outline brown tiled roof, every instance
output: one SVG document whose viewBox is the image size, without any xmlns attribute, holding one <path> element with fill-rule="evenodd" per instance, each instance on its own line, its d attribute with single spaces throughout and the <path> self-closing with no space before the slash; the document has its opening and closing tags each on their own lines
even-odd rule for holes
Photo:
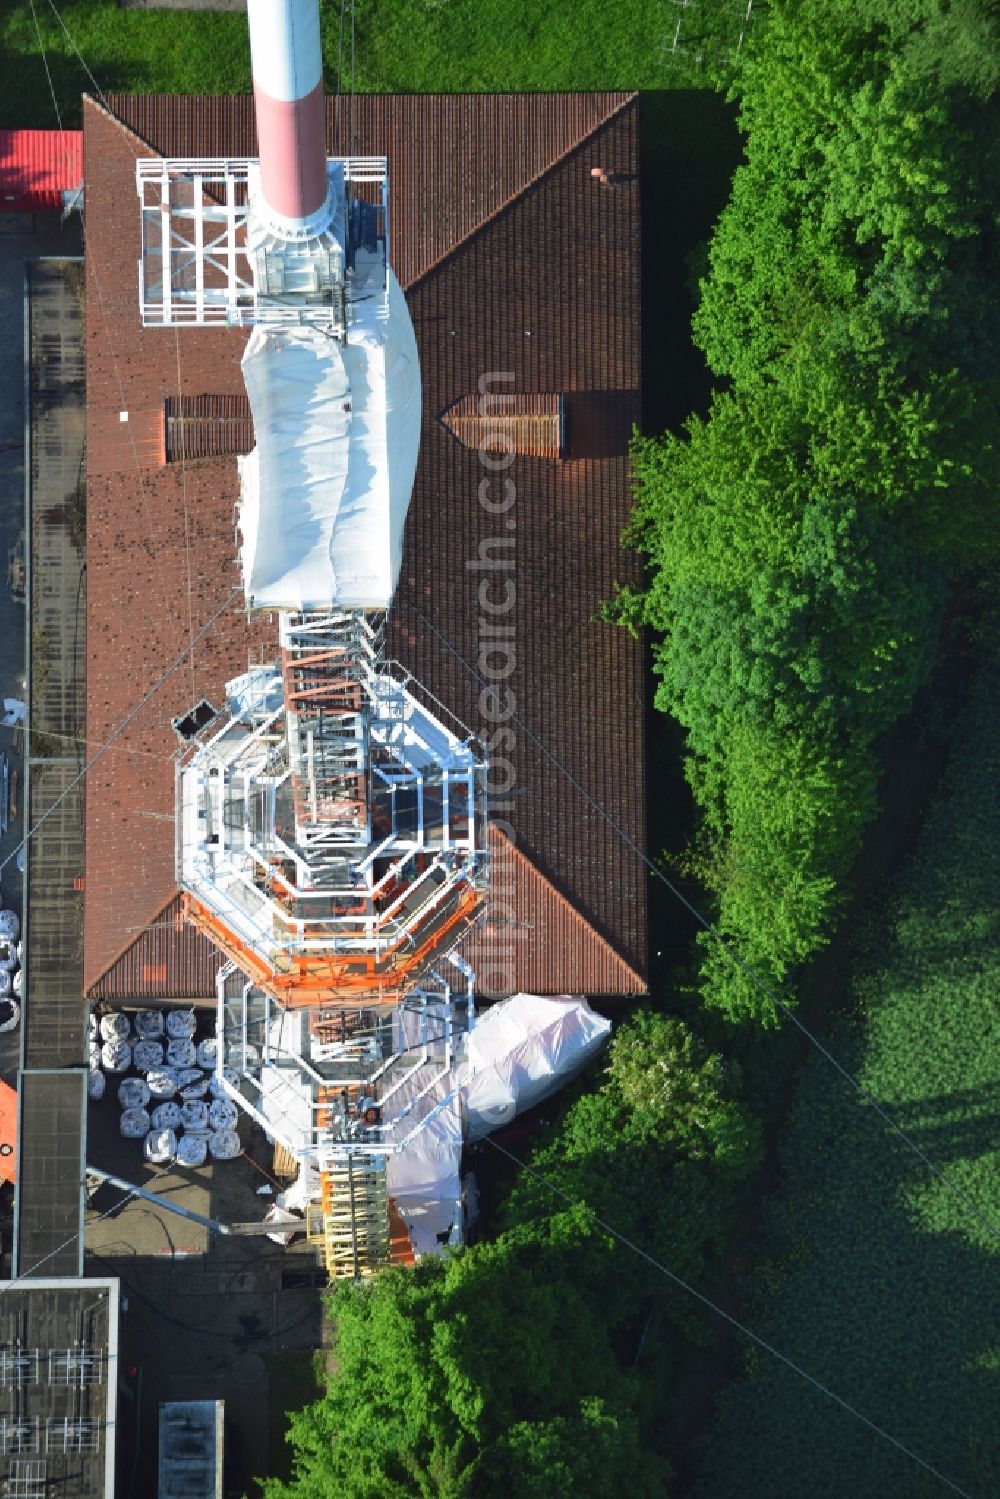
<svg viewBox="0 0 1000 1499">
<path fill-rule="evenodd" d="M 606 939 L 597 934 L 571 902 L 550 882 L 503 831 L 491 826 L 491 897 L 486 917 L 465 946 L 465 954 L 476 970 L 478 992 L 489 998 L 500 997 L 516 989 L 526 992 L 604 995 L 644 992 L 644 979 Z"/>
<path fill-rule="evenodd" d="M 391 650 L 473 731 L 493 734 L 500 817 L 510 824 L 518 847 L 498 860 L 518 873 L 518 908 L 537 935 L 515 967 L 512 986 L 558 992 L 639 993 L 646 962 L 646 883 L 643 865 L 591 801 L 592 797 L 637 844 L 644 846 L 643 678 L 641 645 L 594 617 L 615 582 L 636 579 L 637 567 L 617 546 L 630 504 L 622 437 L 639 410 L 638 109 L 633 96 L 607 95 L 358 98 L 351 140 L 360 153 L 384 150 L 390 161 L 392 254 L 408 294 L 424 376 L 424 432 L 399 588 L 390 623 Z M 140 235 L 133 171 L 135 154 L 194 155 L 251 154 L 256 146 L 248 99 L 113 98 L 123 125 L 89 100 L 84 110 L 88 254 L 87 342 L 88 480 L 88 740 L 99 743 L 126 718 L 238 584 L 233 527 L 238 475 L 231 459 L 160 467 L 120 444 L 119 409 L 162 409 L 167 396 L 243 395 L 238 361 L 245 335 L 229 331 L 141 330 L 135 280 Z M 238 597 L 88 775 L 85 982 L 117 984 L 126 933 L 150 927 L 174 893 L 172 719 L 204 695 L 218 703 L 225 679 L 274 648 L 274 621 L 247 621 Z M 435 419 L 493 372 L 510 372 L 496 392 L 571 393 L 597 432 L 591 456 L 565 462 L 517 455 L 507 473 L 491 473 Z M 523 722 L 490 727 L 477 668 L 487 674 L 504 668 L 503 652 L 486 653 L 489 622 L 513 628 L 512 674 L 503 681 Z M 493 482 L 486 499 L 515 495 L 510 511 L 490 515 L 479 499 L 482 479 Z M 509 599 L 508 576 L 515 588 L 510 614 L 488 622 L 482 604 Z M 511 572 L 470 568 L 481 556 L 513 560 Z M 595 165 L 612 172 L 614 187 L 599 187 L 590 176 Z"/>
<path fill-rule="evenodd" d="M 439 417 L 442 426 L 466 448 L 497 454 L 515 453 L 520 455 L 554 459 L 561 456 L 561 420 L 562 396 L 551 393 L 514 393 L 485 401 L 479 394 L 463 396 L 451 404 Z"/>
<path fill-rule="evenodd" d="M 634 95 L 620 93 L 490 95 L 371 95 L 349 101 L 327 99 L 327 144 L 331 153 L 379 154 L 389 157 L 391 177 L 390 228 L 392 265 L 403 287 L 411 285 L 621 109 L 638 113 Z M 111 111 L 159 155 L 185 157 L 256 156 L 258 142 L 251 96 L 107 95 Z M 553 223 L 546 244 L 538 246 L 545 265 L 561 230 Z"/>
<path fill-rule="evenodd" d="M 119 1002 L 138 997 L 149 999 L 214 999 L 218 969 L 225 960 L 219 949 L 182 916 L 180 895 L 171 898 L 142 931 L 125 935 L 120 953 L 91 988 L 91 998 Z"/>
<path fill-rule="evenodd" d="M 136 465 L 146 468 L 159 466 L 165 461 L 164 444 L 164 423 L 162 406 L 132 406 L 124 412 L 125 421 L 121 412 L 109 412 L 93 448 L 87 455 L 87 467 L 90 477 L 116 473 Z"/>
</svg>

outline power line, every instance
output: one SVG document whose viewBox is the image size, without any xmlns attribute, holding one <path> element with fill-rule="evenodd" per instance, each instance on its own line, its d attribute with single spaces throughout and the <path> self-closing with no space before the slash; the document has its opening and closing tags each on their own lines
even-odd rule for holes
<svg viewBox="0 0 1000 1499">
<path fill-rule="evenodd" d="M 350 0 L 350 90 L 349 99 L 350 121 L 350 153 L 354 153 L 356 149 L 355 106 L 355 0 Z"/>
<path fill-rule="evenodd" d="M 46 740 L 60 741 L 74 749 L 73 758 L 80 764 L 80 748 L 93 744 L 100 746 L 105 742 L 99 739 L 89 739 L 85 736 L 69 734 L 50 729 L 37 730 L 39 737 L 43 735 Z M 137 746 L 115 746 L 108 746 L 113 753 L 118 754 L 143 757 L 158 761 L 173 762 L 175 757 L 173 753 L 161 752 Z M 32 758 L 49 759 L 59 757 L 39 756 Z"/>
<path fill-rule="evenodd" d="M 119 411 L 127 411 L 127 404 L 118 356 L 111 330 L 103 287 L 96 257 L 90 256 L 86 219 L 81 215 L 81 231 L 87 266 L 93 276 L 119 396 Z M 53 0 L 49 0 L 49 5 L 92 84 L 102 105 L 118 126 L 136 157 L 135 142 L 116 119 L 103 92 L 65 25 Z M 144 478 L 132 427 L 129 423 L 127 434 L 135 469 L 139 494 L 148 533 L 152 534 L 152 521 Z M 61 127 L 61 115 L 34 6 L 32 1 L 32 10 L 36 33 L 55 111 Z M 184 485 L 185 513 L 185 534 L 187 538 L 186 475 L 182 459 L 182 481 Z M 165 607 L 170 608 L 165 581 L 161 577 L 160 582 Z M 178 385 L 180 393 L 180 356 L 178 347 Z"/>
<path fill-rule="evenodd" d="M 56 810 L 159 689 L 190 651 L 192 680 L 194 684 L 194 648 L 241 590 L 237 586 L 199 633 L 194 636 L 190 567 L 186 473 L 182 458 L 181 470 L 184 495 L 185 536 L 189 629 L 189 643 L 137 705 L 99 747 L 87 763 L 27 832 L 20 842 L 0 865 L 0 874 L 18 855 L 45 820 Z M 125 393 L 96 261 L 88 256 L 88 264 L 93 273 L 122 408 L 125 404 Z M 106 109 L 111 113 L 105 97 L 65 26 L 53 0 L 49 0 L 50 5 Z M 144 482 L 134 438 L 130 429 L 129 434 L 142 506 L 150 529 L 151 525 Z M 42 39 L 32 0 L 32 13 L 57 119 L 61 118 Z M 179 337 L 175 328 L 175 341 L 179 398 L 182 386 Z M 84 250 L 89 249 L 85 225 L 83 230 Z"/>
<path fill-rule="evenodd" d="M 621 826 L 613 816 L 580 782 L 565 765 L 524 722 L 517 713 L 512 713 L 514 720 L 525 734 L 589 803 L 609 824 L 623 841 L 646 865 L 699 924 L 719 945 L 730 959 L 750 981 L 800 1032 L 810 1043 L 837 1071 L 862 1099 L 870 1105 L 889 1128 L 917 1157 L 922 1163 L 967 1209 L 993 1237 L 1000 1241 L 1000 1227 L 992 1222 L 962 1188 L 957 1185 L 935 1164 L 921 1147 L 891 1116 L 865 1087 L 813 1033 L 775 990 L 771 988 L 722 935 L 714 925 L 666 875 L 663 871 Z M 419 606 L 413 605 L 415 612 L 469 673 L 484 685 L 489 685 L 481 675 L 430 619 Z M 351 9 L 350 58 L 350 121 L 351 149 L 353 149 L 355 77 L 355 0 L 350 0 Z M 156 686 L 97 752 L 81 773 L 85 774 L 152 695 L 178 663 L 175 662 Z M 0 873 L 16 855 L 45 819 L 75 787 L 81 777 L 77 777 L 42 816 L 14 851 L 0 866 Z M 107 102 L 97 82 L 61 18 L 53 0 L 48 0 L 51 8 L 105 107 Z M 342 0 L 340 15 L 340 29 L 338 63 L 338 103 L 343 61 L 344 12 L 346 0 Z M 60 117 L 32 1 L 33 15 L 56 113 Z M 180 658 L 190 649 L 193 674 L 193 654 L 196 641 L 192 636 L 190 644 Z M 228 605 L 228 600 L 208 624 L 213 623 Z M 140 489 L 145 503 L 145 495 L 139 471 Z M 112 354 L 118 375 L 117 361 L 112 346 Z M 98 282 L 98 292 L 103 306 L 103 296 Z M 191 611 L 189 571 L 189 619 Z M 178 345 L 178 379 L 180 374 Z M 240 590 L 234 589 L 233 597 Z"/>
<path fill-rule="evenodd" d="M 663 872 L 620 826 L 611 814 L 581 784 L 568 769 L 528 727 L 518 715 L 513 714 L 514 719 L 523 731 L 584 797 L 672 893 L 723 948 L 759 991 L 768 997 L 775 1006 L 793 1022 L 807 1038 L 837 1069 L 862 1097 L 871 1104 L 890 1127 L 918 1156 L 949 1190 L 957 1194 L 994 1235 L 1000 1238 L 1000 1231 L 981 1216 L 977 1207 L 960 1189 L 954 1187 L 944 1174 L 891 1118 L 867 1091 L 812 1034 L 793 1012 L 743 960 L 711 923 L 666 876 Z M 613 1227 L 585 1204 L 577 1201 L 496 1141 L 486 1137 L 491 1146 L 544 1184 L 547 1188 L 575 1206 L 583 1207 L 602 1229 L 631 1250 L 767 1352 L 791 1369 L 896 1448 L 954 1492 L 969 1498 L 963 1490 L 930 1464 L 782 1353 L 713 1302 L 706 1296 Z M 21 843 L 0 867 L 0 872 L 34 834 L 45 820 L 85 776 L 118 736 L 154 695 L 167 678 L 191 650 L 193 672 L 193 654 L 196 641 L 192 634 L 190 642 L 132 712 L 128 715 L 77 776 L 27 833 Z M 350 75 L 350 133 L 352 151 L 354 147 L 355 36 L 355 4 L 351 1 Z M 427 617 L 419 607 L 415 606 L 415 611 L 429 628 L 474 677 L 485 684 L 485 680 Z M 53 0 L 49 0 L 49 4 L 105 107 L 107 102 L 56 8 Z M 198 641 L 221 615 L 238 592 L 237 587 L 198 635 Z M 35 1265 L 33 1271 L 77 1238 L 77 1233 Z M 58 108 L 45 54 L 42 47 L 43 60 L 58 119 Z M 338 66 L 338 97 L 340 89 L 339 71 L 342 66 L 344 9 L 342 3 L 340 58 Z M 119 1209 L 120 1203 L 96 1220 L 100 1221 Z M 113 347 L 112 352 L 120 389 L 121 383 Z M 32 11 L 37 31 L 38 25 L 32 0 Z M 103 298 L 99 284 L 98 289 L 103 311 Z M 140 488 L 145 498 L 140 472 L 139 476 Z M 179 350 L 178 346 L 178 378 L 180 381 Z M 189 571 L 189 620 L 190 616 L 190 575 Z M 187 521 L 185 495 L 185 521 Z"/>
<path fill-rule="evenodd" d="M 20 1272 L 0 1288 L 0 1295 L 4 1294 L 21 1281 L 30 1278 L 46 1263 L 81 1238 L 87 1226 L 100 1222 L 112 1215 L 124 1206 L 124 1202 L 119 1202 L 92 1221 L 90 1225 L 85 1225 L 84 1230 L 78 1230 L 50 1251 L 28 1269 Z M 150 1186 L 170 1169 L 165 1165 L 149 1179 Z M 137 1195 L 139 1191 L 146 1189 L 135 1188 L 124 1197 L 126 1202 Z"/>
<path fill-rule="evenodd" d="M 872 1108 L 892 1131 L 996 1240 L 1000 1241 L 1000 1227 L 989 1218 L 972 1198 L 934 1163 L 918 1143 L 900 1126 L 864 1086 L 811 1031 L 788 1004 L 758 975 L 718 930 L 621 826 L 611 813 L 582 784 L 565 765 L 524 722 L 515 711 L 510 715 L 528 738 L 562 774 L 695 919 L 761 993 L 773 1003 L 813 1046 Z M 414 611 L 427 627 L 474 678 L 484 686 L 492 686 L 460 652 L 417 604 L 412 604 Z"/>
<path fill-rule="evenodd" d="M 187 487 L 186 480 L 186 458 L 185 454 L 186 442 L 182 441 L 180 445 L 180 470 L 181 474 L 184 522 L 185 566 L 189 638 L 191 642 L 190 665 L 192 703 L 196 700 L 195 662 L 193 640 L 194 629 L 193 618 L 190 530 Z M 178 413 L 183 411 L 183 389 L 181 365 L 179 327 L 175 323 L 175 348 L 177 381 Z"/>
<path fill-rule="evenodd" d="M 762 1337 L 732 1315 L 612 1225 L 585 1202 L 572 1196 L 490 1136 L 483 1135 L 485 1142 L 570 1205 L 584 1210 L 595 1224 L 778 1361 L 790 1369 L 885 1441 L 890 1444 L 952 1491 L 966 1499 L 972 1499 L 968 1493 L 934 1466 Z"/>
<path fill-rule="evenodd" d="M 791 1370 L 861 1423 L 963 1499 L 972 1499 L 971 1495 L 929 1462 L 761 1336 L 739 1320 L 601 1216 L 582 1199 L 574 1197 L 537 1169 L 486 1133 L 471 1135 L 466 1144 L 486 1143 L 567 1203 L 586 1212 L 598 1227 L 779 1362 Z M 34 1265 L 14 1278 L 4 1290 L 33 1274 L 50 1259 L 80 1238 L 93 1223 L 101 1222 L 118 1211 L 142 1189 L 135 1188 L 117 1203 L 68 1238 Z M 150 1185 L 166 1173 L 170 1166 L 164 1166 L 151 1178 Z M 163 1312 L 163 1316 L 181 1326 L 180 1321 Z M 432 1026 L 436 1023 L 433 1017 L 425 1017 Z"/>
<path fill-rule="evenodd" d="M 469 1135 L 465 1145 L 486 1143 L 572 1206 L 584 1209 L 598 1226 L 754 1343 L 801 1377 L 844 1410 L 964 1499 L 971 1499 L 967 1492 L 914 1451 L 814 1376 L 679 1275 L 602 1217 L 582 1199 L 573 1196 L 486 1132 Z M 437 1028 L 440 1039 L 448 1034 L 447 1029 L 436 1017 L 424 1014 L 424 1027 Z M 416 1040 L 406 1051 L 417 1050 L 422 1043 Z"/>
<path fill-rule="evenodd" d="M 68 41 L 94 88 L 101 102 L 110 113 L 110 107 L 107 100 L 85 60 L 79 50 L 62 17 L 53 0 L 49 0 L 49 5 Z"/>
<path fill-rule="evenodd" d="M 340 149 L 339 124 L 340 120 L 340 99 L 342 90 L 344 45 L 345 11 L 346 0 L 340 0 L 340 9 L 338 35 L 338 54 L 334 111 L 334 123 L 333 142 L 335 150 Z"/>
<path fill-rule="evenodd" d="M 0 874 L 13 859 L 17 856 L 48 818 L 87 775 L 108 750 L 116 739 L 138 715 L 157 693 L 172 673 L 182 664 L 190 650 L 200 642 L 241 591 L 240 586 L 236 586 L 189 644 L 187 643 L 141 700 L 119 724 L 79 772 L 25 834 L 23 838 L 0 865 Z"/>
<path fill-rule="evenodd" d="M 29 0 L 33 22 L 39 44 L 43 64 L 51 95 L 59 131 L 63 132 L 63 122 L 50 71 L 35 8 L 34 0 Z"/>
<path fill-rule="evenodd" d="M 582 1199 L 576 1198 L 484 1131 L 467 1137 L 466 1145 L 485 1142 L 570 1205 L 584 1210 L 599 1227 L 763 1350 L 805 1380 L 876 1434 L 964 1499 L 972 1499 L 968 1493 L 929 1462 L 818 1379 L 679 1275 L 602 1217 Z M 448 1029 L 435 1016 L 423 1015 L 424 1024 L 431 1029 L 438 1028 L 443 1039 Z M 406 1051 L 416 1051 L 423 1042 L 416 1040 Z"/>
<path fill-rule="evenodd" d="M 126 410 L 125 391 L 106 307 L 104 294 L 96 259 L 88 258 L 88 265 L 93 275 L 119 396 L 119 410 Z M 31 0 L 31 11 L 41 56 L 59 129 L 62 130 L 62 117 L 33 0 Z M 151 520 L 145 484 L 131 425 L 127 431 L 135 468 L 140 500 L 147 525 L 147 530 L 151 530 Z M 109 109 L 105 97 L 62 20 L 53 0 L 49 0 L 49 4 L 105 107 Z M 85 254 L 88 250 L 88 239 L 85 221 L 81 215 L 81 232 Z M 187 541 L 186 475 L 182 464 L 182 480 L 184 484 L 185 512 L 185 536 Z M 164 602 L 168 603 L 165 584 L 161 580 Z M 178 381 L 180 387 L 180 361 L 178 348 Z M 190 563 L 188 562 L 189 590 L 190 586 Z M 192 652 L 192 679 L 194 672 Z M 189 592 L 189 621 L 190 617 L 190 596 Z"/>
</svg>

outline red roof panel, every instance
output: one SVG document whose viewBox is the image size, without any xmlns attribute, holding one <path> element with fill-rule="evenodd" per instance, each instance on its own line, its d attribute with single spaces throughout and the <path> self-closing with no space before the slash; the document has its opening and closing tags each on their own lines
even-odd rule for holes
<svg viewBox="0 0 1000 1499">
<path fill-rule="evenodd" d="M 78 188 L 83 180 L 83 131 L 0 129 L 0 207 L 5 212 L 60 211 L 63 206 L 63 193 Z"/>
</svg>

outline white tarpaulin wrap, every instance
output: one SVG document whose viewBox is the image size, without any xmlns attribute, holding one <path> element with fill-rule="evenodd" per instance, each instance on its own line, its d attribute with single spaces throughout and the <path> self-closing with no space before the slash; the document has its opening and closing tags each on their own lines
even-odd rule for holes
<svg viewBox="0 0 1000 1499">
<path fill-rule="evenodd" d="M 320 1193 L 320 1177 L 315 1167 L 307 1162 L 300 1162 L 298 1177 L 284 1192 L 279 1192 L 274 1199 L 279 1208 L 303 1215 L 308 1204 L 318 1198 Z"/>
<path fill-rule="evenodd" d="M 344 345 L 315 327 L 254 328 L 241 363 L 253 414 L 257 447 L 240 461 L 242 566 L 247 601 L 260 609 L 321 610 L 332 606 L 387 609 L 393 596 L 401 562 L 404 525 L 416 467 L 421 415 L 420 371 L 414 334 L 403 293 L 389 271 L 389 312 L 387 320 L 357 318 Z"/>
<path fill-rule="evenodd" d="M 469 1037 L 466 1053 L 393 1129 L 394 1139 L 407 1142 L 387 1161 L 388 1190 L 403 1218 L 416 1254 L 438 1251 L 453 1229 L 460 1226 L 462 1140 L 473 1141 L 541 1102 L 578 1072 L 606 1042 L 611 1022 L 593 1012 L 583 998 L 547 998 L 520 993 L 482 1013 Z M 393 1102 L 397 1107 L 407 1094 L 417 1098 L 424 1084 L 420 1069 Z"/>
<path fill-rule="evenodd" d="M 463 1111 L 468 1140 L 496 1129 L 518 1114 L 538 1104 L 576 1074 L 605 1043 L 612 1024 L 591 1010 L 585 999 L 568 997 L 548 998 L 521 993 L 482 1013 L 469 1037 L 466 1067 L 461 1070 Z"/>
<path fill-rule="evenodd" d="M 394 1127 L 393 1133 L 399 1140 L 413 1134 L 403 1149 L 389 1157 L 387 1164 L 387 1189 L 406 1227 L 415 1254 L 438 1252 L 456 1227 L 460 1229 L 460 1171 L 463 1141 L 461 1111 L 458 1096 L 448 1091 L 453 1082 L 446 1073 L 432 1090 L 421 1097 L 412 1112 Z M 417 1072 L 409 1089 L 415 1095 L 424 1082 Z"/>
</svg>

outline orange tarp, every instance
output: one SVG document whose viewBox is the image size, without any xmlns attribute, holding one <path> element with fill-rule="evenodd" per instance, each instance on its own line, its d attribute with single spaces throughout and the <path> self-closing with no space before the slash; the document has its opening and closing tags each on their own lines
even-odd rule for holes
<svg viewBox="0 0 1000 1499">
<path fill-rule="evenodd" d="M 0 1082 L 0 1178 L 12 1183 L 16 1180 L 17 1095 L 16 1091 L 5 1083 Z"/>
<path fill-rule="evenodd" d="M 391 1196 L 388 1200 L 390 1231 L 390 1261 L 391 1265 L 413 1266 L 416 1262 L 411 1242 L 403 1220 Z"/>
</svg>

